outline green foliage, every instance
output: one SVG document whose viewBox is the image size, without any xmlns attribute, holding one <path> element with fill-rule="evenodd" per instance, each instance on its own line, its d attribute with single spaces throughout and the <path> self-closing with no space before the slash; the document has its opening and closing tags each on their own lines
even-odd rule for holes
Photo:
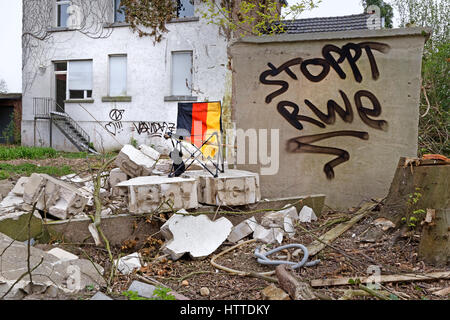
<svg viewBox="0 0 450 320">
<path fill-rule="evenodd" d="M 388 3 L 387 3 L 383 0 L 362 0 L 363 7 L 366 9 L 371 5 L 375 5 L 379 7 L 381 12 L 381 17 L 385 17 L 385 27 L 388 28 L 392 28 L 393 26 L 393 17 L 394 15 L 392 6 Z"/>
<path fill-rule="evenodd" d="M 1 134 L 6 144 L 20 144 L 21 138 L 20 128 L 17 128 L 16 124 L 18 119 L 17 118 L 21 116 L 19 115 L 18 115 L 16 110 L 14 110 L 14 111 L 10 116 L 10 120 L 9 124 L 5 127 Z"/>
<path fill-rule="evenodd" d="M 423 195 L 419 192 L 421 188 L 415 188 L 415 192 L 412 193 L 408 195 L 407 206 L 407 212 L 405 217 L 402 217 L 401 222 L 407 224 L 407 226 L 411 229 L 413 229 L 417 227 L 418 222 L 422 219 L 425 214 L 425 210 L 418 208 L 418 204 L 422 196 Z"/>
<path fill-rule="evenodd" d="M 0 160 L 28 159 L 38 159 L 53 158 L 57 156 L 57 152 L 51 148 L 41 147 L 9 146 L 0 146 Z"/>
<path fill-rule="evenodd" d="M 69 174 L 74 172 L 71 167 L 66 165 L 61 167 L 45 166 L 38 166 L 33 164 L 27 163 L 22 164 L 18 165 L 14 165 L 5 163 L 0 163 L 0 180 L 2 176 L 8 178 L 10 174 L 15 174 L 29 176 L 33 173 L 43 173 L 48 174 L 54 176 L 61 176 Z"/>
<path fill-rule="evenodd" d="M 137 140 L 132 137 L 131 137 L 130 141 L 130 145 L 131 145 L 136 148 L 138 148 L 138 144 Z"/>
<path fill-rule="evenodd" d="M 148 298 L 142 297 L 138 295 L 138 292 L 134 291 L 126 291 L 122 292 L 122 295 L 126 296 L 129 300 L 176 300 L 174 296 L 167 293 L 171 291 L 171 289 L 159 286 L 157 286 L 152 294 L 156 297 L 152 298 Z"/>
</svg>

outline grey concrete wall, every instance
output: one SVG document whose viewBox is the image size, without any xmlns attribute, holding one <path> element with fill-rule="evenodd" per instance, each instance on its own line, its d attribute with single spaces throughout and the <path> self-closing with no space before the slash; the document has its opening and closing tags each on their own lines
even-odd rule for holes
<svg viewBox="0 0 450 320">
<path fill-rule="evenodd" d="M 269 154 L 273 144 L 278 144 L 279 156 L 278 170 L 272 175 L 265 174 L 260 170 L 267 166 L 259 154 L 257 164 L 251 164 L 248 155 L 245 163 L 238 164 L 238 168 L 259 172 L 262 197 L 294 196 L 301 194 L 321 193 L 327 195 L 327 205 L 336 208 L 347 208 L 358 205 L 362 200 L 386 196 L 400 156 L 416 157 L 417 148 L 421 69 L 423 47 L 429 31 L 419 28 L 375 30 L 245 38 L 233 44 L 230 50 L 233 60 L 233 119 L 238 130 L 256 130 L 261 144 L 262 134 L 267 136 Z M 279 129 L 279 140 L 270 136 L 270 129 Z M 253 152 L 248 143 L 245 150 Z"/>
</svg>

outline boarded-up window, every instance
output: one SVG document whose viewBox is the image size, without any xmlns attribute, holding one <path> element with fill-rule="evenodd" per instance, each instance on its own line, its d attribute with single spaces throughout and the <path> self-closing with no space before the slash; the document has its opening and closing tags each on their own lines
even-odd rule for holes
<svg viewBox="0 0 450 320">
<path fill-rule="evenodd" d="M 191 95 L 192 81 L 192 51 L 186 52 L 172 52 L 172 95 L 184 95 L 189 96 Z"/>
<path fill-rule="evenodd" d="M 126 96 L 127 92 L 127 55 L 121 55 L 119 56 L 109 56 L 109 96 Z"/>
</svg>

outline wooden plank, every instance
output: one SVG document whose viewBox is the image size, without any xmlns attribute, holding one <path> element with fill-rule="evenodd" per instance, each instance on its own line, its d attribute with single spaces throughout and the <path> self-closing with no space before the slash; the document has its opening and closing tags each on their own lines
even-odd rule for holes
<svg viewBox="0 0 450 320">
<path fill-rule="evenodd" d="M 367 215 L 370 211 L 376 207 L 378 203 L 368 202 L 363 205 L 356 213 L 354 217 L 350 220 L 340 224 L 326 233 L 319 237 L 320 241 L 318 240 L 313 241 L 310 245 L 307 246 L 308 252 L 309 252 L 309 256 L 313 256 L 322 250 L 329 244 L 331 243 L 341 235 L 352 227 L 356 223 Z"/>
<path fill-rule="evenodd" d="M 446 271 L 444 272 L 437 272 L 422 274 L 409 274 L 387 275 L 382 275 L 377 279 L 379 283 L 398 282 L 422 281 L 427 280 L 450 279 L 450 271 Z M 330 279 L 317 279 L 311 281 L 311 286 L 315 287 L 334 286 L 349 285 L 349 280 L 353 279 L 354 280 L 359 279 L 363 283 L 373 283 L 375 277 L 372 276 L 363 278 L 359 277 L 346 277 Z"/>
</svg>

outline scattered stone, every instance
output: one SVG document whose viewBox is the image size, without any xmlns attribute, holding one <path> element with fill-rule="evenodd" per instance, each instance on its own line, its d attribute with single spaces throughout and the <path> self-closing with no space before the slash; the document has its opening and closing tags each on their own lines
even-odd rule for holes
<svg viewBox="0 0 450 320">
<path fill-rule="evenodd" d="M 133 281 L 128 289 L 128 291 L 130 291 L 137 292 L 139 296 L 150 299 L 155 298 L 157 298 L 157 296 L 153 294 L 156 287 L 152 285 L 148 284 L 138 281 L 134 280 L 136 281 Z"/>
<path fill-rule="evenodd" d="M 200 289 L 200 295 L 205 297 L 210 295 L 210 291 L 207 287 L 203 287 L 201 288 Z"/>
<path fill-rule="evenodd" d="M 314 220 L 315 222 L 317 219 L 317 217 L 314 212 L 313 209 L 305 205 L 301 210 L 299 214 L 299 221 L 309 223 Z"/>
<path fill-rule="evenodd" d="M 385 218 L 382 217 L 377 219 L 372 223 L 376 226 L 380 226 L 384 232 L 392 228 L 395 228 L 395 224 L 391 221 Z"/>
<path fill-rule="evenodd" d="M 290 207 L 276 212 L 271 212 L 263 216 L 261 223 L 262 227 L 275 228 L 282 228 L 287 234 L 291 238 L 295 236 L 295 232 L 294 223 L 298 220 L 298 216 L 297 211 L 295 207 Z"/>
<path fill-rule="evenodd" d="M 192 258 L 197 259 L 201 259 L 206 257 L 215 251 L 227 238 L 230 233 L 233 226 L 231 222 L 226 218 L 222 217 L 212 222 L 207 215 L 192 216 L 186 216 L 178 214 L 174 214 L 161 228 L 161 233 L 164 237 L 167 240 L 161 249 L 165 253 L 170 254 L 173 260 L 181 258 L 185 253 L 189 253 Z"/>
<path fill-rule="evenodd" d="M 139 253 L 136 252 L 131 254 L 114 261 L 114 265 L 117 266 L 117 270 L 123 274 L 127 275 L 133 272 L 134 270 L 142 267 L 140 260 L 140 258 Z"/>
<path fill-rule="evenodd" d="M 46 252 L 58 258 L 59 260 L 64 261 L 68 261 L 75 260 L 79 259 L 79 257 L 71 253 L 60 248 L 54 248 Z"/>
<path fill-rule="evenodd" d="M 145 154 L 141 151 L 135 148 L 131 145 L 127 144 L 121 150 L 114 163 L 124 172 L 131 177 L 148 176 L 151 174 L 154 167 L 156 163 L 156 161 Z"/>
<path fill-rule="evenodd" d="M 297 279 L 292 273 L 288 271 L 286 265 L 278 265 L 275 270 L 276 275 L 279 283 L 282 288 L 287 291 L 291 298 L 295 300 L 310 300 L 317 299 L 311 287 L 306 282 L 302 282 Z"/>
<path fill-rule="evenodd" d="M 97 292 L 95 295 L 90 298 L 90 300 L 113 300 L 113 299 L 101 292 Z"/>
<path fill-rule="evenodd" d="M 253 217 L 248 219 L 233 227 L 233 228 L 230 234 L 227 239 L 229 241 L 235 243 L 247 236 L 248 236 L 253 233 L 257 225 L 257 221 L 256 221 L 255 217 Z"/>
<path fill-rule="evenodd" d="M 147 176 L 134 178 L 130 180 L 122 182 L 116 185 L 118 187 L 128 187 L 128 194 L 129 204 L 128 208 L 131 213 L 138 214 L 148 213 L 158 209 L 162 211 L 167 211 L 178 210 L 183 208 L 190 209 L 198 207 L 197 194 L 197 183 L 195 179 L 189 178 L 173 177 L 173 178 L 158 176 Z M 170 202 L 171 206 L 167 204 L 160 205 L 166 201 Z"/>
<path fill-rule="evenodd" d="M 263 300 L 291 300 L 288 294 L 274 284 L 272 283 L 261 292 Z"/>
<path fill-rule="evenodd" d="M 227 170 L 223 173 L 219 173 L 219 177 L 215 178 L 208 172 L 204 170 L 195 170 L 191 171 L 185 171 L 184 176 L 198 179 L 198 200 L 200 203 L 219 206 L 219 205 L 234 206 L 252 204 L 258 202 L 261 197 L 259 181 L 259 175 L 251 172 L 239 170 Z"/>
<path fill-rule="evenodd" d="M 187 280 L 183 280 L 181 283 L 182 286 L 189 286 L 189 282 Z"/>
<path fill-rule="evenodd" d="M 253 238 L 263 242 L 267 244 L 276 243 L 277 241 L 280 245 L 281 244 L 283 240 L 284 230 L 280 227 L 273 228 L 267 229 L 260 225 L 257 225 L 253 234 Z"/>
<path fill-rule="evenodd" d="M 16 195 L 11 192 L 7 194 L 7 196 L 1 201 L 0 206 L 0 215 L 9 212 L 15 211 L 16 207 L 21 205 L 24 203 L 23 198 L 22 196 Z"/>
</svg>

